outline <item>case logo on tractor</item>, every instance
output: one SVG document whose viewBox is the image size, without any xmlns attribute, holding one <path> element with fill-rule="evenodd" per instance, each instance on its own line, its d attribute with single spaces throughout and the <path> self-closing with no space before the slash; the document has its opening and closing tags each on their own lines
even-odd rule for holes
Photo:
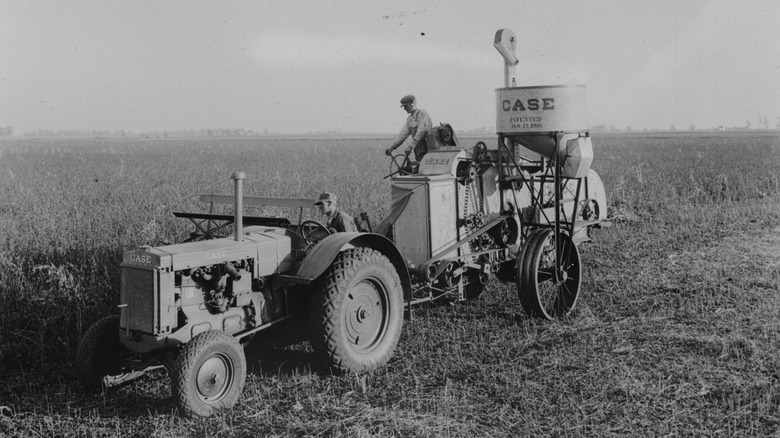
<svg viewBox="0 0 780 438">
<path fill-rule="evenodd" d="M 132 263 L 143 264 L 151 264 L 152 262 L 152 257 L 151 255 L 139 254 L 130 254 L 128 258 L 128 262 Z"/>
<path fill-rule="evenodd" d="M 227 258 L 228 253 L 227 249 L 222 251 L 213 252 L 205 254 L 205 259 L 207 260 L 211 260 L 223 258 Z"/>
</svg>

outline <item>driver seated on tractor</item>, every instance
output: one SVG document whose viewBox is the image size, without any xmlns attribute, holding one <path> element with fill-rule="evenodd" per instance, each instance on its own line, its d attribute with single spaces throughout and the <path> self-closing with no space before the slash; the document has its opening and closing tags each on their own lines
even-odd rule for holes
<svg viewBox="0 0 780 438">
<path fill-rule="evenodd" d="M 327 217 L 327 221 L 326 226 L 331 233 L 342 232 L 357 232 L 353 217 L 338 208 L 336 202 L 336 195 L 328 192 L 323 192 L 314 203 L 319 210 L 321 214 Z"/>
<path fill-rule="evenodd" d="M 411 140 L 404 152 L 408 157 L 413 150 L 415 154 L 415 160 L 419 163 L 425 154 L 436 147 L 432 122 L 426 110 L 416 108 L 416 98 L 412 95 L 406 95 L 401 100 L 401 106 L 409 115 L 406 122 L 390 147 L 385 150 L 385 155 L 392 156 L 393 151 L 404 143 L 407 138 L 411 136 Z"/>
</svg>

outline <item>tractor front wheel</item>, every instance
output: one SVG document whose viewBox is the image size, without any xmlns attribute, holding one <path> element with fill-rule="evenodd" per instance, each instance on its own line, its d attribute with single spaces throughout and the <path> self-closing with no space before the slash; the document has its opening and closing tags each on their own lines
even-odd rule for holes
<svg viewBox="0 0 780 438">
<path fill-rule="evenodd" d="M 172 383 L 172 392 L 182 415 L 190 417 L 195 416 L 207 417 L 213 414 L 216 410 L 231 407 L 237 402 L 242 392 L 246 377 L 246 362 L 244 350 L 234 337 L 221 331 L 211 330 L 200 334 L 189 341 L 180 352 L 171 375 Z"/>
<path fill-rule="evenodd" d="M 386 364 L 392 355 L 400 337 L 403 318 L 403 290 L 399 276 L 390 260 L 379 252 L 369 248 L 353 248 L 340 253 L 319 281 L 316 293 L 311 302 L 312 346 L 328 367 L 335 372 L 351 372 L 372 371 Z"/>
</svg>

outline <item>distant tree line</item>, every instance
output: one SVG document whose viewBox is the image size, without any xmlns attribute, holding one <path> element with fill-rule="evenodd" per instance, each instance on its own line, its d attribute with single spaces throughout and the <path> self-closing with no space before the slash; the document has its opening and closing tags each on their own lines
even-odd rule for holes
<svg viewBox="0 0 780 438">
<path fill-rule="evenodd" d="M 13 127 L 9 126 L 5 126 L 7 127 L 0 127 L 0 137 L 9 137 L 13 136 L 13 131 L 14 133 Z"/>
<path fill-rule="evenodd" d="M 142 137 L 240 137 L 261 135 L 254 131 L 241 128 L 234 129 L 230 128 L 204 128 L 202 129 L 176 130 L 172 131 L 154 131 L 146 132 L 141 134 Z M 264 134 L 268 134 L 267 130 Z"/>
<path fill-rule="evenodd" d="M 202 129 L 177 130 L 173 131 L 153 131 L 137 134 L 130 131 L 120 130 L 113 131 L 105 130 L 61 130 L 39 129 L 25 133 L 23 136 L 28 137 L 61 137 L 102 138 L 150 138 L 155 137 L 159 138 L 176 137 L 239 137 L 260 135 L 252 130 L 223 128 L 206 128 Z M 10 126 L 6 128 L 0 127 L 0 137 L 13 135 L 13 130 Z M 268 134 L 267 131 L 262 134 Z"/>
<path fill-rule="evenodd" d="M 132 136 L 132 134 L 125 131 L 91 130 L 60 130 L 38 129 L 24 134 L 22 135 L 26 137 L 119 137 Z"/>
</svg>

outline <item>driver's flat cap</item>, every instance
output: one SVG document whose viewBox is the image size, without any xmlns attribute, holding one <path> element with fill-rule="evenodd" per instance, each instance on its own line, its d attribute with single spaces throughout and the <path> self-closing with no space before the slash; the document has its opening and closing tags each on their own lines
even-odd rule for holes
<svg viewBox="0 0 780 438">
<path fill-rule="evenodd" d="M 336 195 L 332 193 L 328 192 L 323 192 L 325 193 L 320 194 L 318 198 L 315 203 L 315 205 L 323 204 L 325 201 L 329 201 L 335 203 L 336 201 Z"/>
<path fill-rule="evenodd" d="M 404 106 L 408 104 L 416 102 L 415 101 L 415 96 L 411 95 L 407 95 L 402 98 L 400 102 L 401 102 L 401 106 Z"/>
</svg>

